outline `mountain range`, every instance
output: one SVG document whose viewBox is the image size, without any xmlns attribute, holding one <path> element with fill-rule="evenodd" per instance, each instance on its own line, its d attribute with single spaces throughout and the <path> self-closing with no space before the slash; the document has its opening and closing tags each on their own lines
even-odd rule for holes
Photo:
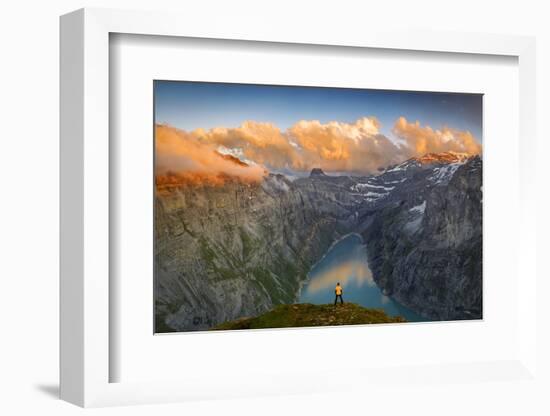
<svg viewBox="0 0 550 416">
<path fill-rule="evenodd" d="M 211 183 L 179 181 L 177 177 L 157 181 L 155 204 L 155 302 L 156 332 L 181 331 L 208 329 L 236 318 L 258 316 L 277 305 L 294 303 L 311 267 L 321 258 L 334 241 L 351 232 L 360 233 L 365 242 L 369 264 L 375 282 L 386 294 L 428 320 L 479 319 L 482 315 L 482 160 L 480 156 L 448 152 L 437 154 L 429 154 L 380 169 L 374 176 L 329 175 L 317 168 L 307 177 L 292 179 L 282 174 L 268 173 L 261 182 L 244 182 L 235 178 L 224 178 L 222 187 Z"/>
</svg>

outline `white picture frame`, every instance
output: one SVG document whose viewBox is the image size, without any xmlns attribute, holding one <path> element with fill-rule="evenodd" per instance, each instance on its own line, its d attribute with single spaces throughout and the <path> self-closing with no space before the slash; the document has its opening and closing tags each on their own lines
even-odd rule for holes
<svg viewBox="0 0 550 416">
<path fill-rule="evenodd" d="M 500 374 L 507 379 L 522 380 L 536 376 L 536 304 L 534 297 L 537 276 L 536 269 L 536 201 L 532 196 L 534 183 L 528 171 L 534 157 L 536 137 L 535 102 L 535 39 L 530 37 L 463 33 L 440 33 L 413 31 L 389 31 L 351 27 L 334 34 L 312 23 L 307 32 L 291 27 L 283 31 L 279 25 L 242 19 L 238 24 L 221 20 L 210 26 L 178 14 L 97 9 L 82 9 L 61 17 L 61 265 L 60 350 L 61 398 L 82 407 L 178 401 L 200 398 L 249 396 L 265 394 L 312 392 L 344 386 L 339 383 L 320 385 L 312 374 L 292 375 L 293 382 L 288 380 L 288 374 L 273 375 L 247 384 L 215 385 L 208 378 L 173 381 L 127 382 L 111 382 L 110 365 L 117 358 L 110 349 L 110 282 L 109 236 L 110 218 L 109 198 L 111 161 L 109 154 L 109 36 L 113 33 L 309 45 L 330 45 L 334 47 L 374 48 L 460 54 L 502 55 L 516 57 L 519 63 L 519 115 L 520 213 L 517 245 L 518 267 L 523 277 L 517 295 L 519 327 L 517 355 L 503 362 L 441 363 L 439 367 L 418 365 L 421 378 L 430 379 L 437 373 L 474 382 L 479 381 L 471 374 L 488 373 Z M 371 369 L 369 375 L 372 380 L 381 378 L 384 369 Z M 368 378 L 361 378 L 361 383 L 369 383 Z"/>
</svg>

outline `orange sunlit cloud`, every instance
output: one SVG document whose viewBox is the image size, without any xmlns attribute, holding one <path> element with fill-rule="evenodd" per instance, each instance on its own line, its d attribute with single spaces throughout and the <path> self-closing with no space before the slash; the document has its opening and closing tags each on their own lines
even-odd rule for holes
<svg viewBox="0 0 550 416">
<path fill-rule="evenodd" d="M 301 158 L 296 149 L 278 127 L 270 123 L 262 123 L 251 121 L 246 121 L 240 127 L 234 128 L 225 128 L 221 127 L 212 129 L 207 131 L 200 129 L 195 130 L 191 134 L 195 137 L 199 138 L 203 142 L 232 149 L 241 149 L 244 159 L 253 161 L 258 164 L 275 168 L 290 167 L 300 169 Z"/>
<path fill-rule="evenodd" d="M 399 117 L 392 130 L 395 135 L 404 141 L 412 156 L 420 156 L 429 153 L 438 153 L 450 151 L 461 152 L 475 155 L 481 153 L 481 146 L 470 132 L 466 131 L 462 131 L 445 127 L 440 130 L 435 130 L 428 126 L 421 126 L 419 122 L 408 122 L 405 117 Z"/>
<path fill-rule="evenodd" d="M 260 181 L 265 174 L 264 168 L 257 165 L 248 166 L 218 152 L 216 145 L 205 142 L 192 135 L 169 126 L 157 125 L 155 129 L 156 151 L 156 167 L 157 181 L 169 181 L 171 176 L 178 175 L 188 182 L 193 183 L 198 183 L 202 181 L 213 184 L 222 184 L 227 176 L 234 177 L 246 181 Z"/>
<path fill-rule="evenodd" d="M 306 172 L 317 166 L 328 172 L 347 172 L 361 174 L 373 173 L 379 168 L 400 162 L 408 158 L 432 152 L 453 151 L 479 155 L 481 146 L 470 132 L 453 129 L 447 127 L 437 130 L 409 121 L 403 117 L 397 119 L 391 131 L 399 141 L 391 140 L 380 132 L 380 122 L 374 117 L 363 117 L 352 123 L 334 122 L 322 123 L 316 120 L 301 120 L 283 132 L 275 124 L 247 121 L 237 128 L 220 127 L 207 130 L 199 129 L 189 132 L 165 125 L 156 125 L 156 164 L 158 176 L 174 173 L 200 182 L 201 178 L 208 178 L 210 182 L 224 181 L 227 176 L 249 181 L 260 181 L 269 169 L 287 169 Z"/>
<path fill-rule="evenodd" d="M 363 174 L 376 171 L 380 167 L 384 167 L 401 160 L 400 154 L 401 150 L 389 139 L 379 132 L 380 122 L 374 117 L 368 118 L 364 117 L 352 123 L 337 122 L 321 123 L 317 121 L 299 121 L 289 129 L 287 135 L 292 140 L 301 148 L 302 164 L 308 169 L 319 167 L 326 171 L 343 171 Z"/>
</svg>

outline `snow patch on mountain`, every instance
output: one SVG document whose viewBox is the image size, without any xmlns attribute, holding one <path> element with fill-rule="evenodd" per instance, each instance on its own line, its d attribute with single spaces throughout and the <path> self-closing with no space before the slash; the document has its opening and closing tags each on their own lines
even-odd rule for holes
<svg viewBox="0 0 550 416">
<path fill-rule="evenodd" d="M 377 189 L 381 189 L 385 191 L 390 191 L 394 189 L 396 187 L 392 186 L 374 185 L 370 183 L 366 182 L 368 183 L 359 183 L 351 186 L 351 191 L 356 192 L 362 192 L 367 190 L 370 188 Z"/>
<path fill-rule="evenodd" d="M 409 209 L 410 212 L 416 212 L 422 214 L 424 214 L 426 206 L 426 201 L 424 201 L 419 205 L 415 206 Z"/>
<path fill-rule="evenodd" d="M 438 184 L 447 184 L 452 178 L 457 169 L 465 162 L 458 162 L 447 165 L 439 167 L 435 167 L 432 174 L 427 178 L 432 182 Z"/>
</svg>

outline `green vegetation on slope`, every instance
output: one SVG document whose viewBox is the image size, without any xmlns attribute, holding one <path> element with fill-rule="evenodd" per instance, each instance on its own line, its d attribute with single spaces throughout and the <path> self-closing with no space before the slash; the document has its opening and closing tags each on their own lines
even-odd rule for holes
<svg viewBox="0 0 550 416">
<path fill-rule="evenodd" d="M 243 318 L 221 324 L 212 329 L 216 330 L 247 329 L 278 328 L 324 326 L 370 324 L 388 323 L 407 322 L 400 316 L 392 317 L 388 316 L 383 310 L 366 308 L 352 303 L 345 304 L 331 305 L 298 304 L 280 305 L 268 312 L 259 316 L 251 318 Z"/>
</svg>

